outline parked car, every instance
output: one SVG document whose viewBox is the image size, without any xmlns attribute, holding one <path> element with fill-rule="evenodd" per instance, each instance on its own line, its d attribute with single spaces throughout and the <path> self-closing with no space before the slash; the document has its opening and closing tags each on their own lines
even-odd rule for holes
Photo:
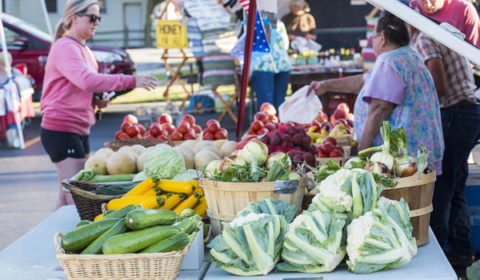
<svg viewBox="0 0 480 280">
<path fill-rule="evenodd" d="M 12 65 L 25 65 L 28 70 L 28 74 L 31 78 L 35 93 L 33 97 L 36 102 L 40 99 L 44 73 L 44 69 L 53 39 L 49 34 L 43 31 L 38 27 L 28 22 L 10 15 L 2 14 L 2 18 L 8 50 L 11 54 L 13 59 Z M 97 58 L 100 73 L 122 74 L 135 74 L 135 66 L 127 53 L 120 49 L 113 48 L 91 44 L 87 44 Z M 117 96 L 127 91 L 116 92 Z"/>
</svg>

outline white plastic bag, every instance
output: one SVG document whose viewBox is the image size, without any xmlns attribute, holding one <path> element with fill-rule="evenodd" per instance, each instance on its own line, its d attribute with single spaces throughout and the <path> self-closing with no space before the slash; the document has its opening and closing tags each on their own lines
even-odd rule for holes
<svg viewBox="0 0 480 280">
<path fill-rule="evenodd" d="M 322 107 L 321 102 L 317 96 L 314 92 L 310 93 L 307 97 L 308 86 L 304 86 L 291 95 L 292 96 L 282 103 L 279 108 L 279 118 L 282 123 L 289 122 L 294 122 L 298 123 L 303 124 L 311 123 L 315 118 L 318 114 Z"/>
</svg>

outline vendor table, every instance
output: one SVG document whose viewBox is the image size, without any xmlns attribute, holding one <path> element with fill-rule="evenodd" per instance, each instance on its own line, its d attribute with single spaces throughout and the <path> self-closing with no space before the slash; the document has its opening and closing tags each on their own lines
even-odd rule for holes
<svg viewBox="0 0 480 280">
<path fill-rule="evenodd" d="M 456 280 L 458 279 L 453 269 L 450 265 L 431 230 L 429 231 L 430 242 L 422 247 L 418 248 L 418 254 L 406 265 L 399 268 L 386 271 L 382 271 L 369 274 L 355 274 L 348 271 L 345 264 L 330 273 L 320 274 L 286 273 L 278 273 L 280 272 L 271 273 L 266 276 L 248 277 L 248 279 L 289 280 L 299 279 L 326 280 L 366 279 L 373 280 L 377 279 L 382 280 L 386 279 L 390 280 L 413 279 L 420 280 L 424 279 L 449 280 Z M 208 270 L 204 279 L 230 279 L 235 280 L 244 279 L 246 277 L 234 276 L 212 264 Z"/>
<path fill-rule="evenodd" d="M 59 262 L 56 257 L 54 243 L 54 234 L 57 232 L 65 233 L 71 231 L 80 220 L 74 205 L 61 207 L 36 227 L 11 244 L 0 252 L 0 279 L 20 279 L 24 280 L 33 279 L 47 279 L 51 280 L 56 279 L 67 279 Z M 210 263 L 204 263 L 200 270 L 182 270 L 176 279 L 202 279 Z"/>
</svg>

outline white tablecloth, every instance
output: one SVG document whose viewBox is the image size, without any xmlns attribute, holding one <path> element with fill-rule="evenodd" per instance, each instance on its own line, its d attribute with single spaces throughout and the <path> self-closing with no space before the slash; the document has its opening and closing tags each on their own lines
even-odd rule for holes
<svg viewBox="0 0 480 280">
<path fill-rule="evenodd" d="M 68 279 L 56 257 L 54 242 L 54 236 L 56 232 L 66 233 L 74 229 L 80 219 L 76 210 L 75 206 L 64 206 L 56 211 L 36 227 L 24 235 L 0 252 L 0 279 L 16 280 L 43 279 L 47 279 L 51 280 L 58 279 Z M 182 270 L 176 279 L 201 279 L 209 265 L 206 262 L 200 270 Z"/>
<path fill-rule="evenodd" d="M 453 269 L 450 265 L 431 230 L 430 231 L 430 243 L 418 248 L 418 253 L 408 264 L 400 268 L 368 274 L 355 274 L 348 271 L 345 264 L 341 267 L 330 273 L 320 274 L 286 273 L 271 273 L 266 276 L 256 277 L 248 277 L 249 280 L 257 279 L 280 280 L 291 280 L 295 279 L 312 280 L 343 280 L 356 279 L 381 280 L 409 280 L 413 279 L 418 280 L 428 279 L 443 280 L 456 280 L 458 279 Z M 216 264 L 211 264 L 204 278 L 205 279 L 211 279 L 246 280 L 248 278 L 237 276 L 231 275 L 220 268 L 216 268 Z"/>
</svg>

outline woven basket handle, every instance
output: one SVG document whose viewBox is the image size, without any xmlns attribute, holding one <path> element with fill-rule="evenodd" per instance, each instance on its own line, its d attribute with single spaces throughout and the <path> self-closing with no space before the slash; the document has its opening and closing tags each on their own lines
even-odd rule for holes
<svg viewBox="0 0 480 280">
<path fill-rule="evenodd" d="M 63 248 L 62 248 L 60 243 L 58 239 L 63 237 L 63 234 L 59 232 L 56 232 L 54 238 L 54 242 L 57 255 L 58 254 L 64 254 L 65 252 Z"/>
</svg>

